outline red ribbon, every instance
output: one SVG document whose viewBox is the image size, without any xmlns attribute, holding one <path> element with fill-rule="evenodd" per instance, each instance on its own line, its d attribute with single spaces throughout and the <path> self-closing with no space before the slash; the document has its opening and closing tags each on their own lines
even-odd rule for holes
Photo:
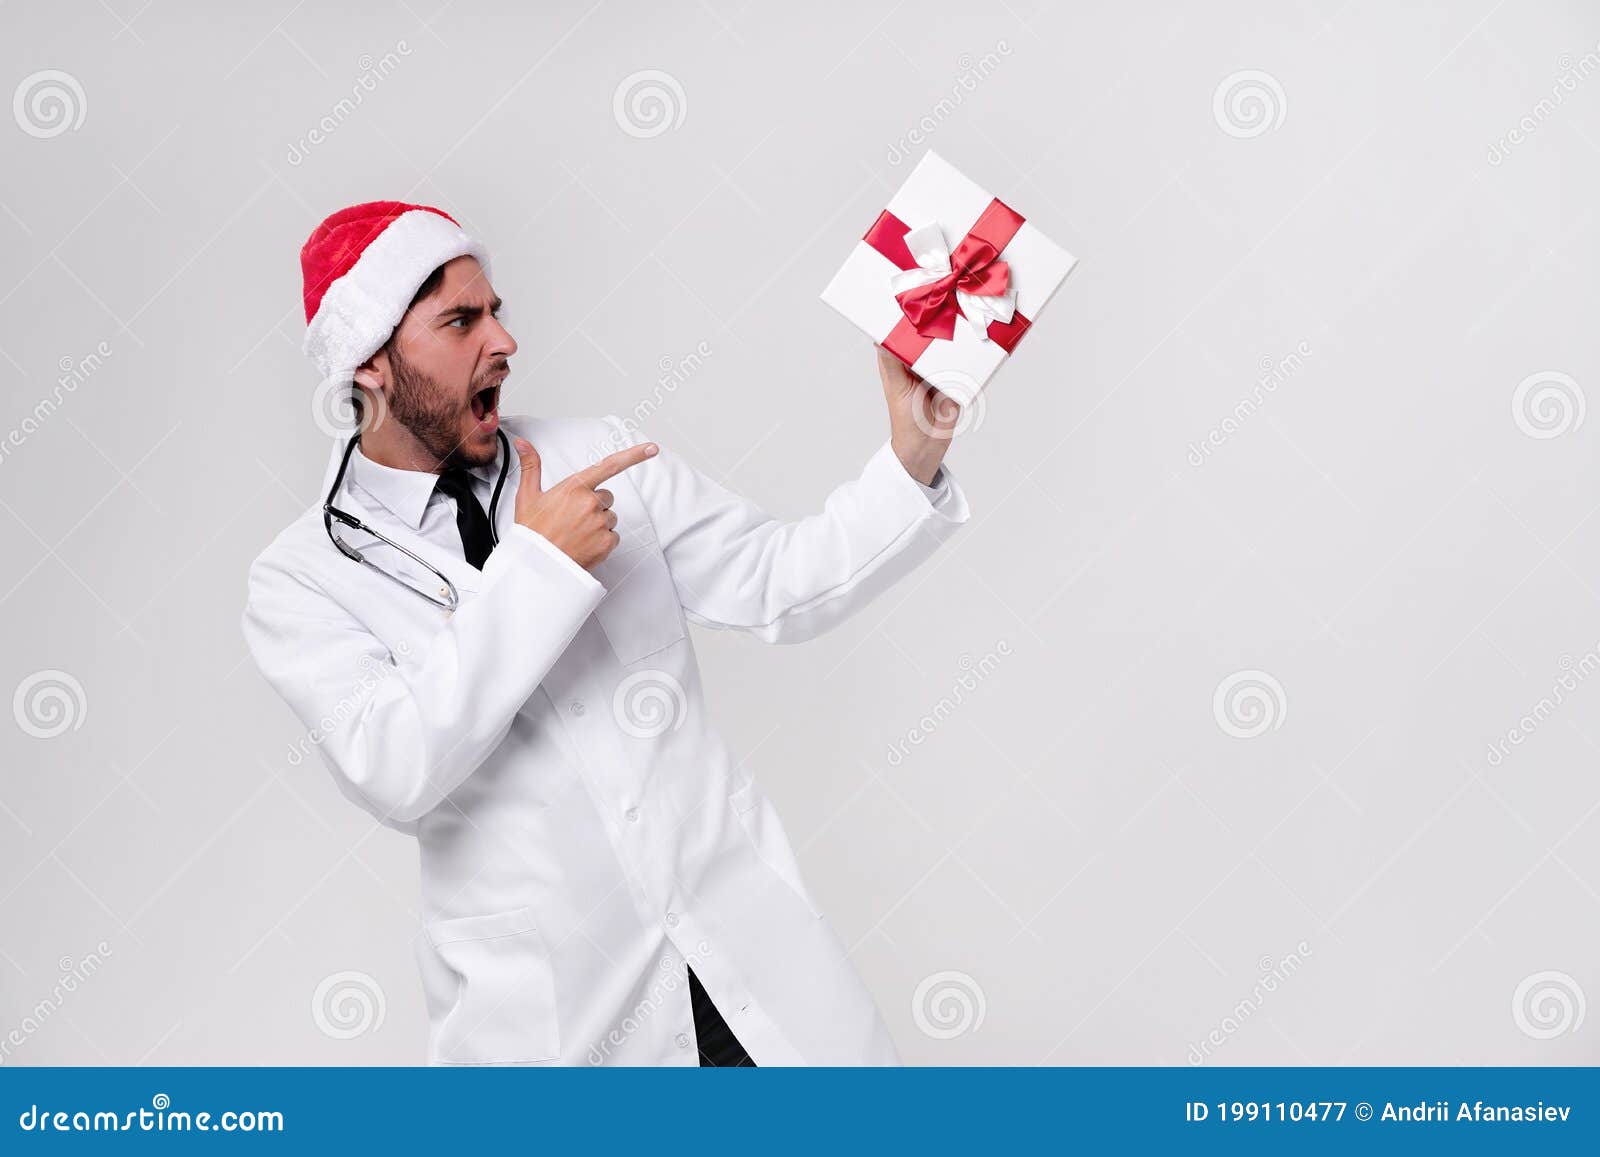
<svg viewBox="0 0 1600 1157">
<path fill-rule="evenodd" d="M 952 340 L 958 306 L 954 291 L 991 295 L 1004 293 L 1009 283 L 1009 265 L 998 258 L 1025 220 L 998 199 L 993 199 L 951 254 L 951 273 L 935 281 L 895 295 L 903 315 L 882 345 L 910 367 L 934 340 Z M 885 209 L 862 239 L 903 271 L 918 268 L 904 240 L 910 227 Z M 1018 311 L 1010 323 L 991 321 L 987 329 L 988 337 L 1009 354 L 1032 323 Z"/>
<path fill-rule="evenodd" d="M 951 255 L 952 272 L 938 279 L 895 295 L 904 315 L 919 335 L 946 340 L 952 340 L 959 309 L 955 291 L 991 296 L 1004 294 L 1009 281 L 1009 268 L 992 244 L 968 234 Z"/>
</svg>

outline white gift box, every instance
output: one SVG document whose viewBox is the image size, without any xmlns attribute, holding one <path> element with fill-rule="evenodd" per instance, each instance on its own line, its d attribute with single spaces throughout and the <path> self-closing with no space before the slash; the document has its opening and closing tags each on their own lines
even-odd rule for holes
<svg viewBox="0 0 1600 1157">
<path fill-rule="evenodd" d="M 1077 261 L 1007 205 L 931 151 L 925 154 L 822 293 L 820 297 L 943 393 L 965 406 L 976 397 L 1030 327 Z"/>
</svg>

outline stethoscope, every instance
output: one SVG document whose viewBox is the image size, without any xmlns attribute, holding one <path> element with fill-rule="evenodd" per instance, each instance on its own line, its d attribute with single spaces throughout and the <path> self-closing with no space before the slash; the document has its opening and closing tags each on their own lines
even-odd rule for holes
<svg viewBox="0 0 1600 1157">
<path fill-rule="evenodd" d="M 447 575 L 412 551 L 334 505 L 351 457 L 361 438 L 358 432 L 350 440 L 323 506 L 325 528 L 331 541 L 345 557 L 364 565 L 431 603 L 453 613 L 459 604 L 458 590 Z M 397 550 L 428 570 L 444 584 L 441 596 L 413 585 L 397 575 L 374 563 L 335 534 L 333 526 L 335 520 L 352 529 L 364 533 Z M 496 513 L 498 502 L 508 473 L 511 456 L 509 443 L 503 430 L 496 430 L 501 450 L 501 468 L 493 491 L 488 515 L 492 540 L 497 545 Z"/>
</svg>

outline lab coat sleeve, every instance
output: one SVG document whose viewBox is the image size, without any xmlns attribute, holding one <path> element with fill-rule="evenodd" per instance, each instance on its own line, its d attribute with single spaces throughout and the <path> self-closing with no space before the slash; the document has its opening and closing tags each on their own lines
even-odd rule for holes
<svg viewBox="0 0 1600 1157">
<path fill-rule="evenodd" d="M 482 588 L 426 638 L 384 644 L 292 561 L 265 553 L 252 567 L 242 627 L 255 661 L 310 733 L 344 793 L 384 823 L 409 824 L 439 805 L 499 744 L 515 717 L 604 595 L 604 585 L 537 532 L 515 524 L 486 563 Z"/>
<path fill-rule="evenodd" d="M 942 464 L 931 489 L 910 476 L 886 439 L 868 461 L 858 477 L 833 489 L 819 512 L 788 523 L 776 519 L 693 468 L 664 443 L 658 455 L 629 469 L 626 475 L 640 493 L 669 566 L 687 618 L 708 627 L 744 630 L 770 643 L 802 642 L 840 623 L 930 556 L 970 516 L 966 499 L 950 470 Z M 634 444 L 651 439 L 609 415 L 610 444 Z"/>
</svg>

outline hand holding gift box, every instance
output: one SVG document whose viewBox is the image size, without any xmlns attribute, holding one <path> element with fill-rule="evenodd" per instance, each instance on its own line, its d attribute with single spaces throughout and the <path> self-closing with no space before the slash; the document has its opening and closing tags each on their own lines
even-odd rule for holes
<svg viewBox="0 0 1600 1157">
<path fill-rule="evenodd" d="M 980 393 L 1077 261 L 1015 212 L 931 151 L 923 157 L 820 296 L 938 390 L 966 406 Z"/>
</svg>

